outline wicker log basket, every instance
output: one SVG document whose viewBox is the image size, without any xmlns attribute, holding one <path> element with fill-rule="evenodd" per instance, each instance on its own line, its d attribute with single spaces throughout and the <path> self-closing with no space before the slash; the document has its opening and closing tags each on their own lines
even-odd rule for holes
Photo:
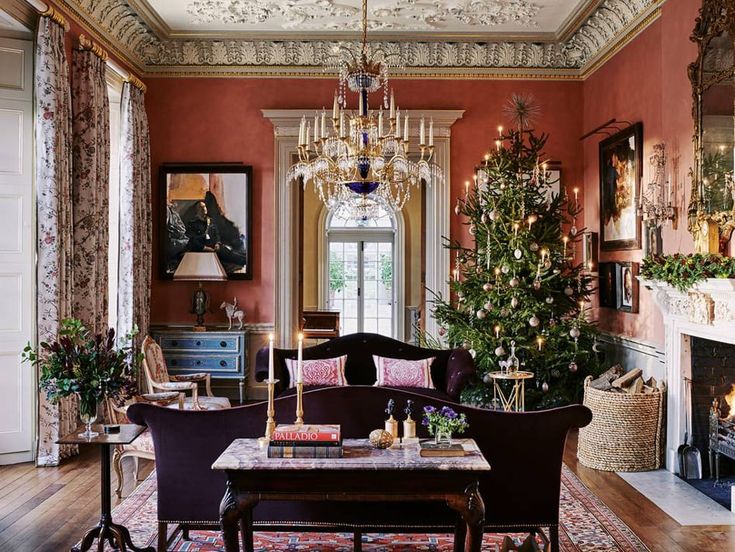
<svg viewBox="0 0 735 552">
<path fill-rule="evenodd" d="M 661 467 L 663 444 L 662 440 L 665 394 L 665 390 L 657 389 L 651 393 L 624 394 L 598 390 L 588 385 L 592 379 L 589 375 L 584 381 L 584 403 L 592 412 L 593 416 L 590 425 L 580 429 L 578 444 L 578 459 L 584 466 L 598 470 L 627 472 L 653 470 Z"/>
</svg>

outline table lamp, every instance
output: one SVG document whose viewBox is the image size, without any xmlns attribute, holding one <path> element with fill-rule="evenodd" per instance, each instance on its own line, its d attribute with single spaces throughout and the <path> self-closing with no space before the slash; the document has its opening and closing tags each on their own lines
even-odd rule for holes
<svg viewBox="0 0 735 552">
<path fill-rule="evenodd" d="M 204 324 L 204 315 L 207 311 L 209 300 L 207 295 L 202 286 L 202 281 L 220 281 L 227 280 L 227 274 L 215 252 L 186 252 L 173 275 L 173 280 L 190 281 L 199 281 L 198 287 L 195 291 L 192 298 L 192 308 L 191 313 L 197 315 L 196 324 L 193 328 L 194 331 L 206 331 Z"/>
</svg>

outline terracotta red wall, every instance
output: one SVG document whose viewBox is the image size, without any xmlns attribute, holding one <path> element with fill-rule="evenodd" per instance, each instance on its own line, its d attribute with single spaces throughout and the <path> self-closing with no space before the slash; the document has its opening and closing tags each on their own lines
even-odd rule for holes
<svg viewBox="0 0 735 552">
<path fill-rule="evenodd" d="M 250 322 L 272 322 L 274 311 L 274 210 L 274 143 L 272 126 L 261 114 L 261 108 L 311 108 L 330 105 L 336 82 L 332 79 L 148 78 L 146 99 L 151 135 L 154 213 L 159 214 L 158 167 L 163 162 L 201 161 L 239 161 L 253 166 L 254 182 L 253 280 L 211 283 L 207 286 L 213 306 L 236 294 Z M 451 160 L 452 202 L 446 208 L 452 210 L 455 199 L 489 147 L 493 147 L 497 125 L 508 125 L 501 108 L 513 92 L 531 92 L 543 108 L 536 128 L 551 134 L 547 149 L 548 155 L 563 162 L 565 181 L 571 185 L 582 182 L 583 168 L 578 138 L 582 133 L 582 82 L 432 80 L 394 80 L 393 84 L 399 106 L 408 109 L 465 109 L 465 115 L 452 129 Z M 159 280 L 157 272 L 158 224 L 154 223 L 154 273 L 152 293 L 152 321 L 156 323 L 190 322 L 192 316 L 188 313 L 192 284 Z M 466 242 L 469 237 L 466 228 L 452 213 L 451 233 Z"/>
<path fill-rule="evenodd" d="M 688 40 L 701 0 L 671 0 L 663 5 L 661 17 L 585 81 L 583 87 L 584 111 L 583 124 L 585 131 L 596 127 L 612 118 L 643 123 L 644 147 L 643 182 L 650 180 L 651 172 L 648 159 L 655 143 L 665 142 L 669 161 L 667 171 L 678 192 L 676 203 L 680 216 L 677 229 L 667 227 L 663 232 L 664 253 L 693 251 L 693 242 L 687 230 L 686 211 L 689 195 L 688 171 L 692 164 L 693 152 L 692 144 L 691 89 L 687 75 L 687 65 L 696 58 L 696 47 Z M 610 309 L 599 309 L 600 329 L 657 343 L 663 343 L 663 322 L 650 293 L 641 288 L 639 314 L 620 313 Z M 598 145 L 602 137 L 595 136 L 584 141 L 585 220 L 592 230 L 599 231 L 599 180 Z M 602 252 L 600 261 L 641 261 L 643 254 L 642 250 Z"/>
</svg>

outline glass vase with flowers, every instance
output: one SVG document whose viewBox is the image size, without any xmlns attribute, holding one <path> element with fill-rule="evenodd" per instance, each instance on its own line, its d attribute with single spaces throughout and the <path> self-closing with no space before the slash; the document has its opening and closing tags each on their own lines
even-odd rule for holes
<svg viewBox="0 0 735 552">
<path fill-rule="evenodd" d="M 424 407 L 424 414 L 422 424 L 427 427 L 429 432 L 435 439 L 435 445 L 440 447 L 443 446 L 449 447 L 452 443 L 452 436 L 455 434 L 462 434 L 469 426 L 465 414 L 459 414 L 450 407 L 445 406 L 440 409 L 430 405 Z"/>
<path fill-rule="evenodd" d="M 135 329 L 118 344 L 115 338 L 115 331 L 111 328 L 104 333 L 92 334 L 79 319 L 68 318 L 61 321 L 57 340 L 51 343 L 43 342 L 35 349 L 28 343 L 22 354 L 23 360 L 28 362 L 39 370 L 39 385 L 51 403 L 55 403 L 65 397 L 77 395 L 80 419 L 85 426 L 85 431 L 79 435 L 88 439 L 97 436 L 97 432 L 92 431 L 92 424 L 97 420 L 99 406 L 107 398 L 120 405 L 137 391 L 136 370 L 142 355 L 134 355 L 132 348 L 132 338 L 137 333 Z"/>
</svg>

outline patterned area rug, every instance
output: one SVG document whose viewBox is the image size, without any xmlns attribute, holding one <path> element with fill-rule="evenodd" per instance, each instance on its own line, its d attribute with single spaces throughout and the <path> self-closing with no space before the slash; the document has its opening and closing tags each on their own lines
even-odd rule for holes
<svg viewBox="0 0 735 552">
<path fill-rule="evenodd" d="M 650 552 L 648 547 L 569 470 L 564 466 L 562 475 L 560 529 L 560 544 L 563 552 Z M 156 481 L 154 472 L 126 499 L 113 511 L 113 520 L 129 528 L 133 541 L 137 546 L 156 544 Z M 348 552 L 352 550 L 352 534 L 304 533 L 269 533 L 255 532 L 255 550 L 259 552 L 281 551 L 296 552 Z M 440 552 L 452 550 L 453 535 L 439 535 L 367 534 L 363 536 L 363 549 L 372 552 Z M 225 550 L 218 531 L 191 531 L 189 541 L 184 541 L 179 531 L 170 544 L 169 550 L 180 552 L 212 552 Z M 485 535 L 483 550 L 498 551 L 503 535 Z M 510 535 L 517 540 L 526 535 Z"/>
</svg>

